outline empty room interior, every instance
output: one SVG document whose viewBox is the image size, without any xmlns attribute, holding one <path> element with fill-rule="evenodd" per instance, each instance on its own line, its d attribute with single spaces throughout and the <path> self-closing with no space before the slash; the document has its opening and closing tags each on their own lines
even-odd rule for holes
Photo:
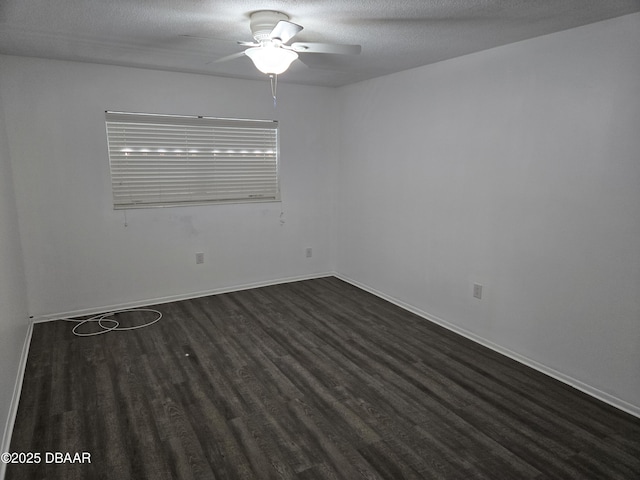
<svg viewBox="0 0 640 480">
<path fill-rule="evenodd" d="M 0 7 L 0 418 L 3 429 L 0 479 L 432 478 L 449 479 L 640 479 L 640 2 L 634 0 L 530 2 L 515 1 L 297 2 L 240 0 L 163 2 L 7 0 Z M 143 130 L 160 146 L 177 124 L 219 132 L 232 147 L 155 151 L 129 140 Z M 194 189 L 214 178 L 197 193 L 146 193 L 161 169 L 163 182 Z M 293 62 L 276 74 L 256 58 L 269 49 Z M 181 164 L 203 167 L 188 185 Z M 79 324 L 102 313 L 104 320 Z"/>
</svg>

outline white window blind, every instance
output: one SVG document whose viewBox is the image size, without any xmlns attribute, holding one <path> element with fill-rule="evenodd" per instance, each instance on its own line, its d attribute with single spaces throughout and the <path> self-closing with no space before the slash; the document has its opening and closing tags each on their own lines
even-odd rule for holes
<svg viewBox="0 0 640 480">
<path fill-rule="evenodd" d="M 249 120 L 106 112 L 106 120 L 114 209 L 224 202 L 279 201 L 278 163 L 278 121 Z"/>
</svg>

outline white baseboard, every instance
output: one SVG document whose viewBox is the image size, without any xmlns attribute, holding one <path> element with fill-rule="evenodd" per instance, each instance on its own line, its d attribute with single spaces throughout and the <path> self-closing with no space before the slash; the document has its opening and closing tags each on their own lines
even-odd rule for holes
<svg viewBox="0 0 640 480">
<path fill-rule="evenodd" d="M 19 365 L 8 415 L 0 447 L 0 452 L 9 452 L 14 423 L 16 418 L 23 382 L 27 361 L 33 330 L 33 322 L 30 322 L 27 331 L 21 354 Z M 6 469 L 6 463 L 0 461 L 0 480 L 5 479 Z"/>
<path fill-rule="evenodd" d="M 300 276 L 280 278 L 280 279 L 229 286 L 210 290 L 153 298 L 118 304 L 106 305 L 71 311 L 39 315 L 33 317 L 33 323 L 44 322 L 92 315 L 132 308 L 138 308 L 184 300 L 186 300 L 262 287 L 313 279 L 334 276 L 334 272 L 326 272 Z"/>
<path fill-rule="evenodd" d="M 139 301 L 80 310 L 38 316 L 32 321 L 39 322 L 56 320 L 96 314 L 130 308 L 142 307 L 207 296 L 305 280 L 334 276 L 432 322 L 532 368 L 636 417 L 640 418 L 640 406 L 634 405 L 565 374 L 552 368 L 492 342 L 458 326 L 377 290 L 367 285 L 336 272 L 326 272 L 300 276 L 283 278 L 279 279 L 232 286 L 203 291 L 144 300 Z M 26 353 L 20 376 L 20 387 L 26 363 Z M 30 339 L 32 326 L 27 337 Z"/>
<path fill-rule="evenodd" d="M 336 272 L 334 276 L 419 316 L 495 351 L 562 382 L 610 405 L 634 416 L 640 418 L 640 407 L 632 404 L 598 389 L 543 364 L 494 343 L 458 326 L 377 290 Z"/>
</svg>

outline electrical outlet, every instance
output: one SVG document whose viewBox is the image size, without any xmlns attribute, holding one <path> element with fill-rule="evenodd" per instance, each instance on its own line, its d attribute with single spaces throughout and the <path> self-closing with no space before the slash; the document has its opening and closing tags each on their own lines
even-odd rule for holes
<svg viewBox="0 0 640 480">
<path fill-rule="evenodd" d="M 307 258 L 311 258 L 312 256 L 312 249 L 313 248 L 310 247 L 306 248 L 305 253 Z"/>
<path fill-rule="evenodd" d="M 203 264 L 204 262 L 204 254 L 203 252 L 199 252 L 195 254 L 196 258 L 196 264 Z"/>
<path fill-rule="evenodd" d="M 482 292 L 483 286 L 479 284 L 473 284 L 473 297 L 479 299 L 483 298 L 482 297 Z"/>
</svg>

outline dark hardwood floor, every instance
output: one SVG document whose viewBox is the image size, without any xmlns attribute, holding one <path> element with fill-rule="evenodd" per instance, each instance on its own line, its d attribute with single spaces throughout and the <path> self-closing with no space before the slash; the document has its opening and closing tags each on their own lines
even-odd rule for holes
<svg viewBox="0 0 640 480">
<path fill-rule="evenodd" d="M 12 452 L 41 452 L 42 463 L 29 465 L 9 464 L 6 479 L 137 479 L 373 479 L 640 479 L 640 420 L 337 279 L 324 278 L 160 305 L 164 318 L 149 328 L 82 338 L 71 335 L 72 324 L 61 321 L 35 325 L 20 404 L 11 445 Z M 89 452 L 92 463 L 47 463 L 45 452 Z M 148 314 L 122 314 L 122 321 L 144 321 Z"/>
</svg>

